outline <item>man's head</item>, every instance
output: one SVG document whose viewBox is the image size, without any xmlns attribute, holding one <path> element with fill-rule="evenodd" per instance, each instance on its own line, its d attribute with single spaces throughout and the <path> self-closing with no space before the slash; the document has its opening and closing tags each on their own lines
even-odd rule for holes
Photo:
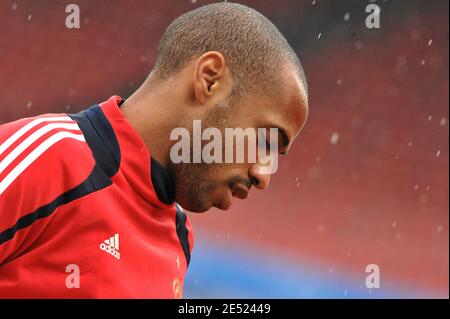
<svg viewBox="0 0 450 319">
<path fill-rule="evenodd" d="M 181 71 L 189 62 L 207 52 L 214 51 L 221 53 L 225 58 L 227 66 L 233 76 L 233 95 L 242 95 L 253 90 L 265 91 L 276 90 L 276 84 L 279 80 L 279 71 L 284 63 L 289 62 L 297 73 L 307 93 L 307 83 L 302 66 L 296 54 L 278 29 L 265 17 L 256 11 L 246 6 L 227 2 L 207 5 L 182 15 L 173 21 L 167 28 L 160 42 L 156 64 L 152 72 L 161 79 L 166 79 Z"/>
<path fill-rule="evenodd" d="M 217 3 L 202 7 L 181 16 L 171 23 L 162 37 L 155 66 L 146 82 L 148 88 L 161 87 L 159 95 L 168 97 L 171 117 L 167 119 L 172 127 L 185 127 L 193 133 L 193 120 L 201 120 L 202 129 L 217 128 L 225 136 L 225 128 L 259 129 L 278 128 L 278 136 L 274 139 L 279 143 L 278 153 L 285 154 L 304 125 L 307 117 L 307 84 L 300 61 L 284 37 L 270 21 L 254 10 L 242 5 L 230 3 Z M 244 163 L 192 163 L 193 152 L 190 153 L 191 163 L 174 163 L 166 153 L 165 161 L 175 181 L 176 189 L 175 200 L 188 210 L 200 212 L 208 210 L 212 206 L 227 210 L 233 196 L 245 199 L 251 186 L 261 189 L 267 188 L 270 174 L 261 174 L 261 161 L 249 162 L 247 156 Z M 250 148 L 246 139 L 245 152 L 249 152 Z M 258 139 L 258 145 L 267 143 Z M 224 141 L 222 150 L 224 154 L 226 146 Z M 202 147 L 209 142 L 202 141 Z M 191 149 L 194 147 L 191 139 Z"/>
</svg>

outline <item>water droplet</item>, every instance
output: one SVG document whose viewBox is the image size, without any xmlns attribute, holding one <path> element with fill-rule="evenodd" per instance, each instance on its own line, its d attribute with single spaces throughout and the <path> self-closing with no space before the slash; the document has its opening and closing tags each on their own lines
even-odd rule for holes
<svg viewBox="0 0 450 319">
<path fill-rule="evenodd" d="M 338 142 L 339 138 L 339 134 L 336 132 L 335 132 L 331 135 L 330 142 L 332 145 L 336 145 Z"/>
<path fill-rule="evenodd" d="M 433 41 L 431 38 L 428 42 L 428 46 L 431 46 Z"/>
<path fill-rule="evenodd" d="M 18 6 L 17 3 L 13 3 L 11 7 L 12 11 L 15 11 L 16 10 Z"/>
<path fill-rule="evenodd" d="M 428 117 L 428 121 L 431 121 L 432 119 L 432 115 L 429 115 Z"/>
<path fill-rule="evenodd" d="M 441 152 L 439 149 L 436 154 L 436 157 L 439 157 Z"/>
<path fill-rule="evenodd" d="M 397 222 L 393 222 L 392 224 L 392 228 L 395 228 L 397 226 Z"/>
<path fill-rule="evenodd" d="M 344 21 L 348 21 L 350 18 L 350 13 L 348 12 L 346 13 L 345 13 L 344 17 Z"/>
<path fill-rule="evenodd" d="M 417 183 L 414 187 L 414 190 L 418 190 L 419 189 L 419 185 Z"/>
<path fill-rule="evenodd" d="M 30 109 L 32 105 L 32 101 L 28 101 L 26 106 L 29 110 Z"/>
<path fill-rule="evenodd" d="M 32 16 L 30 13 L 27 18 L 28 21 L 30 21 L 32 17 Z"/>
<path fill-rule="evenodd" d="M 442 118 L 440 121 L 440 125 L 443 126 L 445 126 L 447 122 L 446 118 Z"/>
<path fill-rule="evenodd" d="M 322 35 L 322 33 L 319 33 L 317 37 L 317 39 L 320 39 Z"/>
</svg>

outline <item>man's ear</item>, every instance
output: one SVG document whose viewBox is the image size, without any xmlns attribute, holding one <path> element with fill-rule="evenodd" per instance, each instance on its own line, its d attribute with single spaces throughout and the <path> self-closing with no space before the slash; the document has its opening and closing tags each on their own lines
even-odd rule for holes
<svg viewBox="0 0 450 319">
<path fill-rule="evenodd" d="M 204 104 L 208 99 L 221 90 L 225 89 L 225 82 L 224 78 L 226 73 L 225 57 L 220 53 L 215 51 L 210 51 L 205 53 L 197 59 L 194 71 L 194 85 L 195 97 L 200 104 Z"/>
</svg>

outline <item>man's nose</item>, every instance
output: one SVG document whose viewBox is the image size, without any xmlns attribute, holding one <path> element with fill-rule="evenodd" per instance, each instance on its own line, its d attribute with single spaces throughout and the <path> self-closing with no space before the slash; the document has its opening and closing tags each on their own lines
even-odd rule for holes
<svg viewBox="0 0 450 319">
<path fill-rule="evenodd" d="M 267 188 L 269 184 L 271 175 L 263 172 L 265 171 L 261 165 L 256 163 L 257 164 L 254 164 L 250 167 L 249 174 L 253 182 L 253 185 L 257 188 L 261 190 L 263 190 Z"/>
</svg>

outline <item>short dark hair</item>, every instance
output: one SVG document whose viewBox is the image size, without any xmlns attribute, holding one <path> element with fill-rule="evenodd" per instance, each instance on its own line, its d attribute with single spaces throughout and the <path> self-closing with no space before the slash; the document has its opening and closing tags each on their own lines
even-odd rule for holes
<svg viewBox="0 0 450 319">
<path fill-rule="evenodd" d="M 153 72 L 158 78 L 165 79 L 177 73 L 190 61 L 208 51 L 217 51 L 223 54 L 229 67 L 236 85 L 242 90 L 249 91 L 255 88 L 267 90 L 269 86 L 273 88 L 273 81 L 283 63 L 289 62 L 296 68 L 306 91 L 307 87 L 306 77 L 298 57 L 279 30 L 265 17 L 255 10 L 240 4 L 226 2 L 206 5 L 184 14 L 173 21 L 167 28 L 160 42 L 157 58 Z"/>
</svg>

